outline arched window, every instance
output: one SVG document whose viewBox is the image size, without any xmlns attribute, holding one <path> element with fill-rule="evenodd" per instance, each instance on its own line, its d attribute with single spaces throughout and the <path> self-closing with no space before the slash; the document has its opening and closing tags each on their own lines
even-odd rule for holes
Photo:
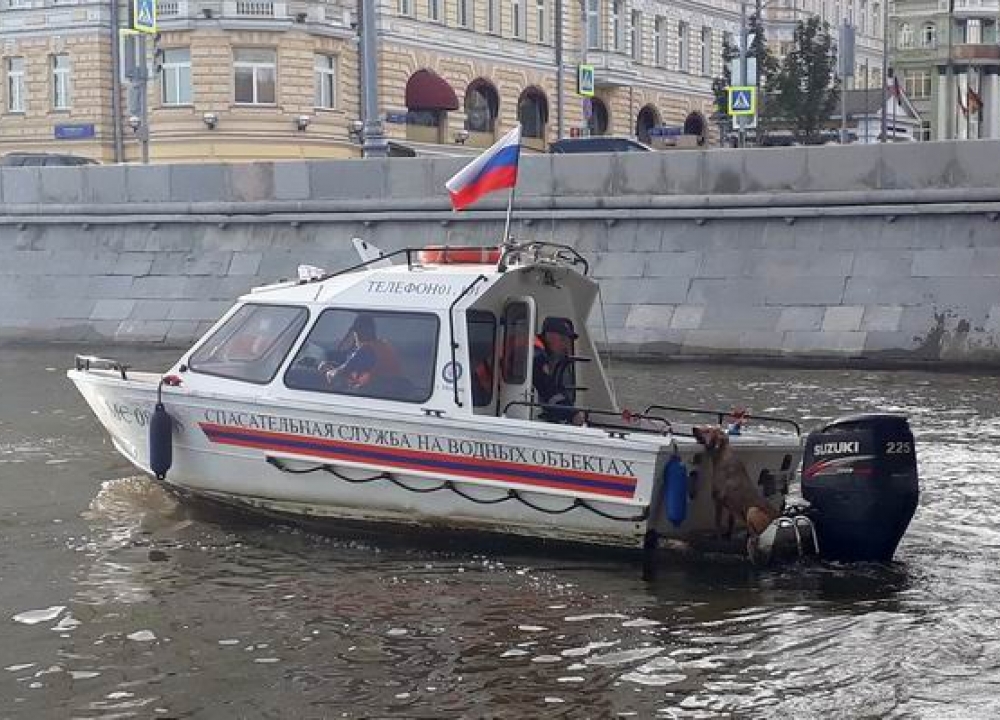
<svg viewBox="0 0 1000 720">
<path fill-rule="evenodd" d="M 518 119 L 522 126 L 522 135 L 527 138 L 532 138 L 544 140 L 546 136 L 546 127 L 548 120 L 548 104 L 545 94 L 538 87 L 529 87 L 521 95 L 518 102 Z"/>
<path fill-rule="evenodd" d="M 698 112 L 691 112 L 685 119 L 683 127 L 683 131 L 684 135 L 693 135 L 698 137 L 698 144 L 703 145 L 706 139 L 707 123 L 704 116 Z"/>
<path fill-rule="evenodd" d="M 465 111 L 466 115 L 465 128 L 471 132 L 494 134 L 499 106 L 499 98 L 496 88 L 487 80 L 480 78 L 469 84 L 465 97 Z"/>
<path fill-rule="evenodd" d="M 932 48 L 936 46 L 936 27 L 933 23 L 929 22 L 924 24 L 921 30 L 921 46 L 927 48 Z"/>
<path fill-rule="evenodd" d="M 897 40 L 897 47 L 902 48 L 909 48 L 913 46 L 913 30 L 910 24 L 906 23 L 903 23 L 899 26 Z"/>
<path fill-rule="evenodd" d="M 651 144 L 651 130 L 661 124 L 660 114 L 654 105 L 646 105 L 639 112 L 636 121 L 635 135 L 641 143 Z"/>
<path fill-rule="evenodd" d="M 410 76 L 405 89 L 405 100 L 408 111 L 407 116 L 407 139 L 426 142 L 441 143 L 445 141 L 445 133 L 447 129 L 447 112 L 459 108 L 457 97 L 448 82 L 432 70 L 420 68 Z"/>
<path fill-rule="evenodd" d="M 590 136 L 599 136 L 607 133 L 610 125 L 608 109 L 605 102 L 595 97 L 590 99 L 592 108 L 590 117 L 587 122 Z"/>
</svg>

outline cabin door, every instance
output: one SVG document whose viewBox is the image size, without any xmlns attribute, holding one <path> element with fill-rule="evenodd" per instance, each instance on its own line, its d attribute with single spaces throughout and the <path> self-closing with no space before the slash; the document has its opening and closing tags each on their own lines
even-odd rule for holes
<svg viewBox="0 0 1000 720">
<path fill-rule="evenodd" d="M 532 409 L 529 404 L 533 398 L 532 375 L 535 317 L 535 307 L 533 298 L 517 298 L 509 301 L 504 308 L 502 325 L 503 329 L 503 339 L 498 398 L 498 415 L 517 418 L 529 418 L 533 416 Z"/>
</svg>

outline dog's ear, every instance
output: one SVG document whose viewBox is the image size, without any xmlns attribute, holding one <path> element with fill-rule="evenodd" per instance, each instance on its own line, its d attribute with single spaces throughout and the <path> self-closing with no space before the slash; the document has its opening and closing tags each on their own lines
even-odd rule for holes
<svg viewBox="0 0 1000 720">
<path fill-rule="evenodd" d="M 697 426 L 692 426 L 692 435 L 696 440 L 699 443 L 707 446 L 706 437 L 706 428 Z"/>
</svg>

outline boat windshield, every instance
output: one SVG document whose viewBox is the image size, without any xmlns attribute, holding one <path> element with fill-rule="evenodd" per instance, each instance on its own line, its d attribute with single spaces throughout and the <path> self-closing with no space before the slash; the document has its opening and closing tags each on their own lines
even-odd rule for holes
<svg viewBox="0 0 1000 720">
<path fill-rule="evenodd" d="M 307 309 L 299 307 L 255 304 L 250 303 L 242 306 L 191 355 L 188 364 L 192 371 L 258 384 L 266 384 L 273 379 L 295 340 L 299 337 L 308 317 Z"/>
<path fill-rule="evenodd" d="M 437 316 L 432 314 L 338 309 L 332 308 L 323 311 L 285 374 L 285 383 L 288 388 L 411 402 L 425 402 L 432 394 L 439 325 Z"/>
</svg>

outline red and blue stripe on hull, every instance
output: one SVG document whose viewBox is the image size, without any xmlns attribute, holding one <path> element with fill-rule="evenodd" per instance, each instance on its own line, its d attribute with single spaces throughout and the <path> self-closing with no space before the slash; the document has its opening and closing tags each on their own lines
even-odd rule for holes
<svg viewBox="0 0 1000 720">
<path fill-rule="evenodd" d="M 212 443 L 364 464 L 410 471 L 432 472 L 471 479 L 491 480 L 524 487 L 557 490 L 629 500 L 633 499 L 636 488 L 636 479 L 578 470 L 549 468 L 504 461 L 458 456 L 441 452 L 397 448 L 229 426 L 202 422 L 199 426 Z"/>
</svg>

